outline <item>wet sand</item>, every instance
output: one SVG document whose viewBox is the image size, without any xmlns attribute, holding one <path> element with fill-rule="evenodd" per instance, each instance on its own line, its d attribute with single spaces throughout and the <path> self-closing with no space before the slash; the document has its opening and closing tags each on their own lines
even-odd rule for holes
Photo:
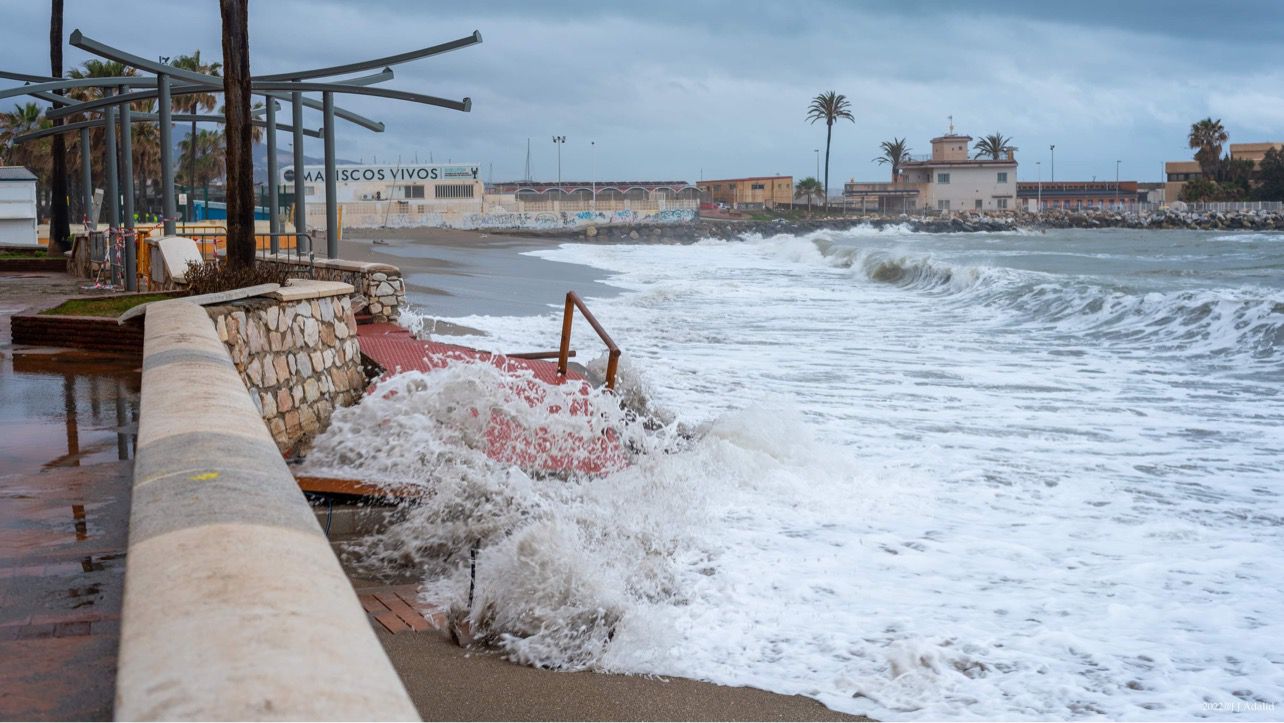
<svg viewBox="0 0 1284 723">
<path fill-rule="evenodd" d="M 867 719 L 838 713 L 809 698 L 774 694 L 755 689 L 720 686 L 686 679 L 614 675 L 583 672 L 554 672 L 511 664 L 495 654 L 459 648 L 443 632 L 394 635 L 378 629 L 379 637 L 424 720 L 619 720 L 623 721 L 682 720 L 842 721 Z"/>
<path fill-rule="evenodd" d="M 376 229 L 345 231 L 339 254 L 344 259 L 390 263 L 401 268 L 407 287 L 408 301 L 422 313 L 434 318 L 498 315 L 507 316 L 540 316 L 560 308 L 566 291 L 575 290 L 583 295 L 610 296 L 619 290 L 602 282 L 603 272 L 588 266 L 550 262 L 524 253 L 553 247 L 572 238 L 534 237 L 439 229 Z M 550 327 L 551 334 L 556 335 L 558 329 Z M 437 333 L 450 333 L 443 327 Z"/>
</svg>

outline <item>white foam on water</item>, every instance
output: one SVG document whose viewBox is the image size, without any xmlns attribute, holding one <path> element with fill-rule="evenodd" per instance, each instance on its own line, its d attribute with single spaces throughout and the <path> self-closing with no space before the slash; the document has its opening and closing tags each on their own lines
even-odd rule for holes
<svg viewBox="0 0 1284 723">
<path fill-rule="evenodd" d="M 907 230 L 862 230 L 676 246 L 571 244 L 538 253 L 544 258 L 597 266 L 627 292 L 588 304 L 625 350 L 632 380 L 677 421 L 642 426 L 625 413 L 603 412 L 601 424 L 619 429 L 636 453 L 631 467 L 603 477 L 544 478 L 485 458 L 474 408 L 548 421 L 505 400 L 493 372 L 469 365 L 385 382 L 397 395 L 376 394 L 338 414 L 308 464 L 386 479 L 431 480 L 442 492 L 373 545 L 380 554 L 424 565 L 432 595 L 459 604 L 468 591 L 463 549 L 481 539 L 474 613 L 487 637 L 520 661 L 547 666 L 683 676 L 811 696 L 838 710 L 897 720 L 1075 718 L 1269 720 L 1284 700 L 1284 381 L 1278 292 L 1247 287 L 1141 292 L 941 255 Z M 560 327 L 560 312 L 537 318 L 473 317 L 450 320 L 492 334 L 462 342 L 501 349 L 550 347 Z M 573 342 L 584 358 L 601 344 L 581 322 Z"/>
</svg>

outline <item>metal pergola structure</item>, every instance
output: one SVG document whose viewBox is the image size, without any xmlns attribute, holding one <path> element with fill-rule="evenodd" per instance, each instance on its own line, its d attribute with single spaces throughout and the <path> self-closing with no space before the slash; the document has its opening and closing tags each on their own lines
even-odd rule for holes
<svg viewBox="0 0 1284 723">
<path fill-rule="evenodd" d="M 82 157 L 82 185 L 87 209 L 93 206 L 89 130 L 98 127 L 105 128 L 105 155 L 106 195 L 110 235 L 132 237 L 134 225 L 134 192 L 132 147 L 132 123 L 153 121 L 159 124 L 164 235 L 175 235 L 177 218 L 172 143 L 173 122 L 223 122 L 222 116 L 172 113 L 174 95 L 223 93 L 223 78 L 188 71 L 138 56 L 84 36 L 79 29 L 70 35 L 70 44 L 98 56 L 150 74 L 102 78 L 60 78 L 1 71 L 0 77 L 27 83 L 23 86 L 0 90 L 0 99 L 26 95 L 52 104 L 45 116 L 51 120 L 83 115 L 87 119 L 22 134 L 13 140 L 18 143 L 79 131 Z M 324 147 L 327 256 L 338 256 L 338 223 L 334 131 L 336 117 L 375 132 L 383 132 L 384 124 L 334 105 L 334 94 L 351 94 L 388 98 L 467 112 L 471 110 L 471 99 L 454 100 L 372 86 L 394 78 L 393 66 L 481 43 L 481 35 L 476 30 L 469 36 L 408 52 L 348 64 L 251 77 L 251 94 L 265 97 L 265 105 L 251 122 L 265 128 L 269 185 L 270 251 L 277 253 L 279 245 L 277 130 L 292 132 L 294 164 L 294 224 L 299 252 L 309 252 L 305 201 L 303 137 L 323 137 Z M 134 243 L 124 243 L 124 275 L 128 289 L 136 289 L 136 253 Z M 55 92 L 78 88 L 98 88 L 103 97 L 79 102 Z M 322 110 L 323 124 L 317 131 L 303 128 L 303 108 Z M 133 112 L 131 103 L 156 98 L 158 114 Z M 291 103 L 291 124 L 277 123 L 278 99 Z M 123 169 L 117 167 L 116 126 L 119 125 Z M 335 78 L 374 70 L 374 74 L 340 79 Z M 127 190 L 121 209 L 118 183 Z M 305 93 L 321 93 L 319 101 Z"/>
</svg>

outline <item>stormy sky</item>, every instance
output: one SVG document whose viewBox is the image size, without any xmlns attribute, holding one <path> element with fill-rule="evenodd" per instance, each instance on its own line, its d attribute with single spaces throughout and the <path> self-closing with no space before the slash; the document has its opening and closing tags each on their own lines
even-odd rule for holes
<svg viewBox="0 0 1284 723">
<path fill-rule="evenodd" d="M 832 88 L 850 98 L 856 121 L 835 127 L 830 184 L 849 179 L 886 180 L 886 169 L 871 162 L 882 140 L 904 135 L 916 153 L 925 153 L 952 114 L 957 130 L 975 136 L 998 131 L 1014 138 L 1023 180 L 1049 176 L 1049 144 L 1055 144 L 1057 180 L 1112 178 L 1119 159 L 1123 179 L 1159 180 L 1162 161 L 1189 157 L 1184 138 L 1191 122 L 1207 115 L 1221 118 L 1233 141 L 1284 140 L 1284 7 L 1276 2 L 1130 2 L 1087 0 L 1048 7 L 1029 1 L 721 2 L 422 2 L 415 0 L 256 0 L 251 3 L 251 66 L 254 73 L 275 73 L 393 54 L 482 31 L 482 45 L 397 67 L 391 87 L 474 101 L 468 114 L 380 99 L 344 98 L 340 104 L 387 123 L 383 135 L 342 124 L 338 139 L 339 156 L 356 160 L 477 162 L 488 179 L 509 180 L 523 175 L 528 137 L 535 177 L 557 176 L 554 134 L 568 137 L 562 153 L 562 178 L 682 180 L 782 173 L 798 177 L 815 174 L 817 148 L 824 150 L 824 127 L 803 121 L 809 98 Z M 205 57 L 221 57 L 217 1 L 66 0 L 65 28 L 148 57 L 177 55 L 199 48 Z M 48 2 L 4 0 L 0 66 L 20 72 L 47 73 Z M 68 66 L 91 57 L 71 47 Z M 309 140 L 308 155 L 321 156 L 320 140 Z M 319 113 L 309 112 L 307 126 L 319 126 Z"/>
</svg>

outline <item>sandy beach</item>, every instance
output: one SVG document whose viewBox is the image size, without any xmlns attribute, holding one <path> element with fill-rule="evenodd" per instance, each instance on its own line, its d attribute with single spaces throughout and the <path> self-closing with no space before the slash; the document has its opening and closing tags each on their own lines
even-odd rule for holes
<svg viewBox="0 0 1284 723">
<path fill-rule="evenodd" d="M 407 287 L 408 300 L 421 312 L 433 317 L 502 316 L 537 316 L 559 306 L 567 290 L 574 289 L 584 295 L 611 296 L 619 291 L 601 281 L 601 272 L 588 266 L 552 262 L 523 254 L 530 251 L 549 248 L 573 239 L 511 235 L 440 229 L 361 229 L 346 231 L 340 246 L 341 258 L 389 263 L 401 268 Z"/>
<path fill-rule="evenodd" d="M 808 697 L 778 695 L 751 688 L 721 686 L 687 679 L 598 674 L 586 672 L 553 672 L 509 663 L 496 654 L 459 648 L 443 633 L 392 635 L 379 629 L 379 637 L 424 720 L 740 720 L 819 721 L 868 720 L 832 711 Z"/>
</svg>

